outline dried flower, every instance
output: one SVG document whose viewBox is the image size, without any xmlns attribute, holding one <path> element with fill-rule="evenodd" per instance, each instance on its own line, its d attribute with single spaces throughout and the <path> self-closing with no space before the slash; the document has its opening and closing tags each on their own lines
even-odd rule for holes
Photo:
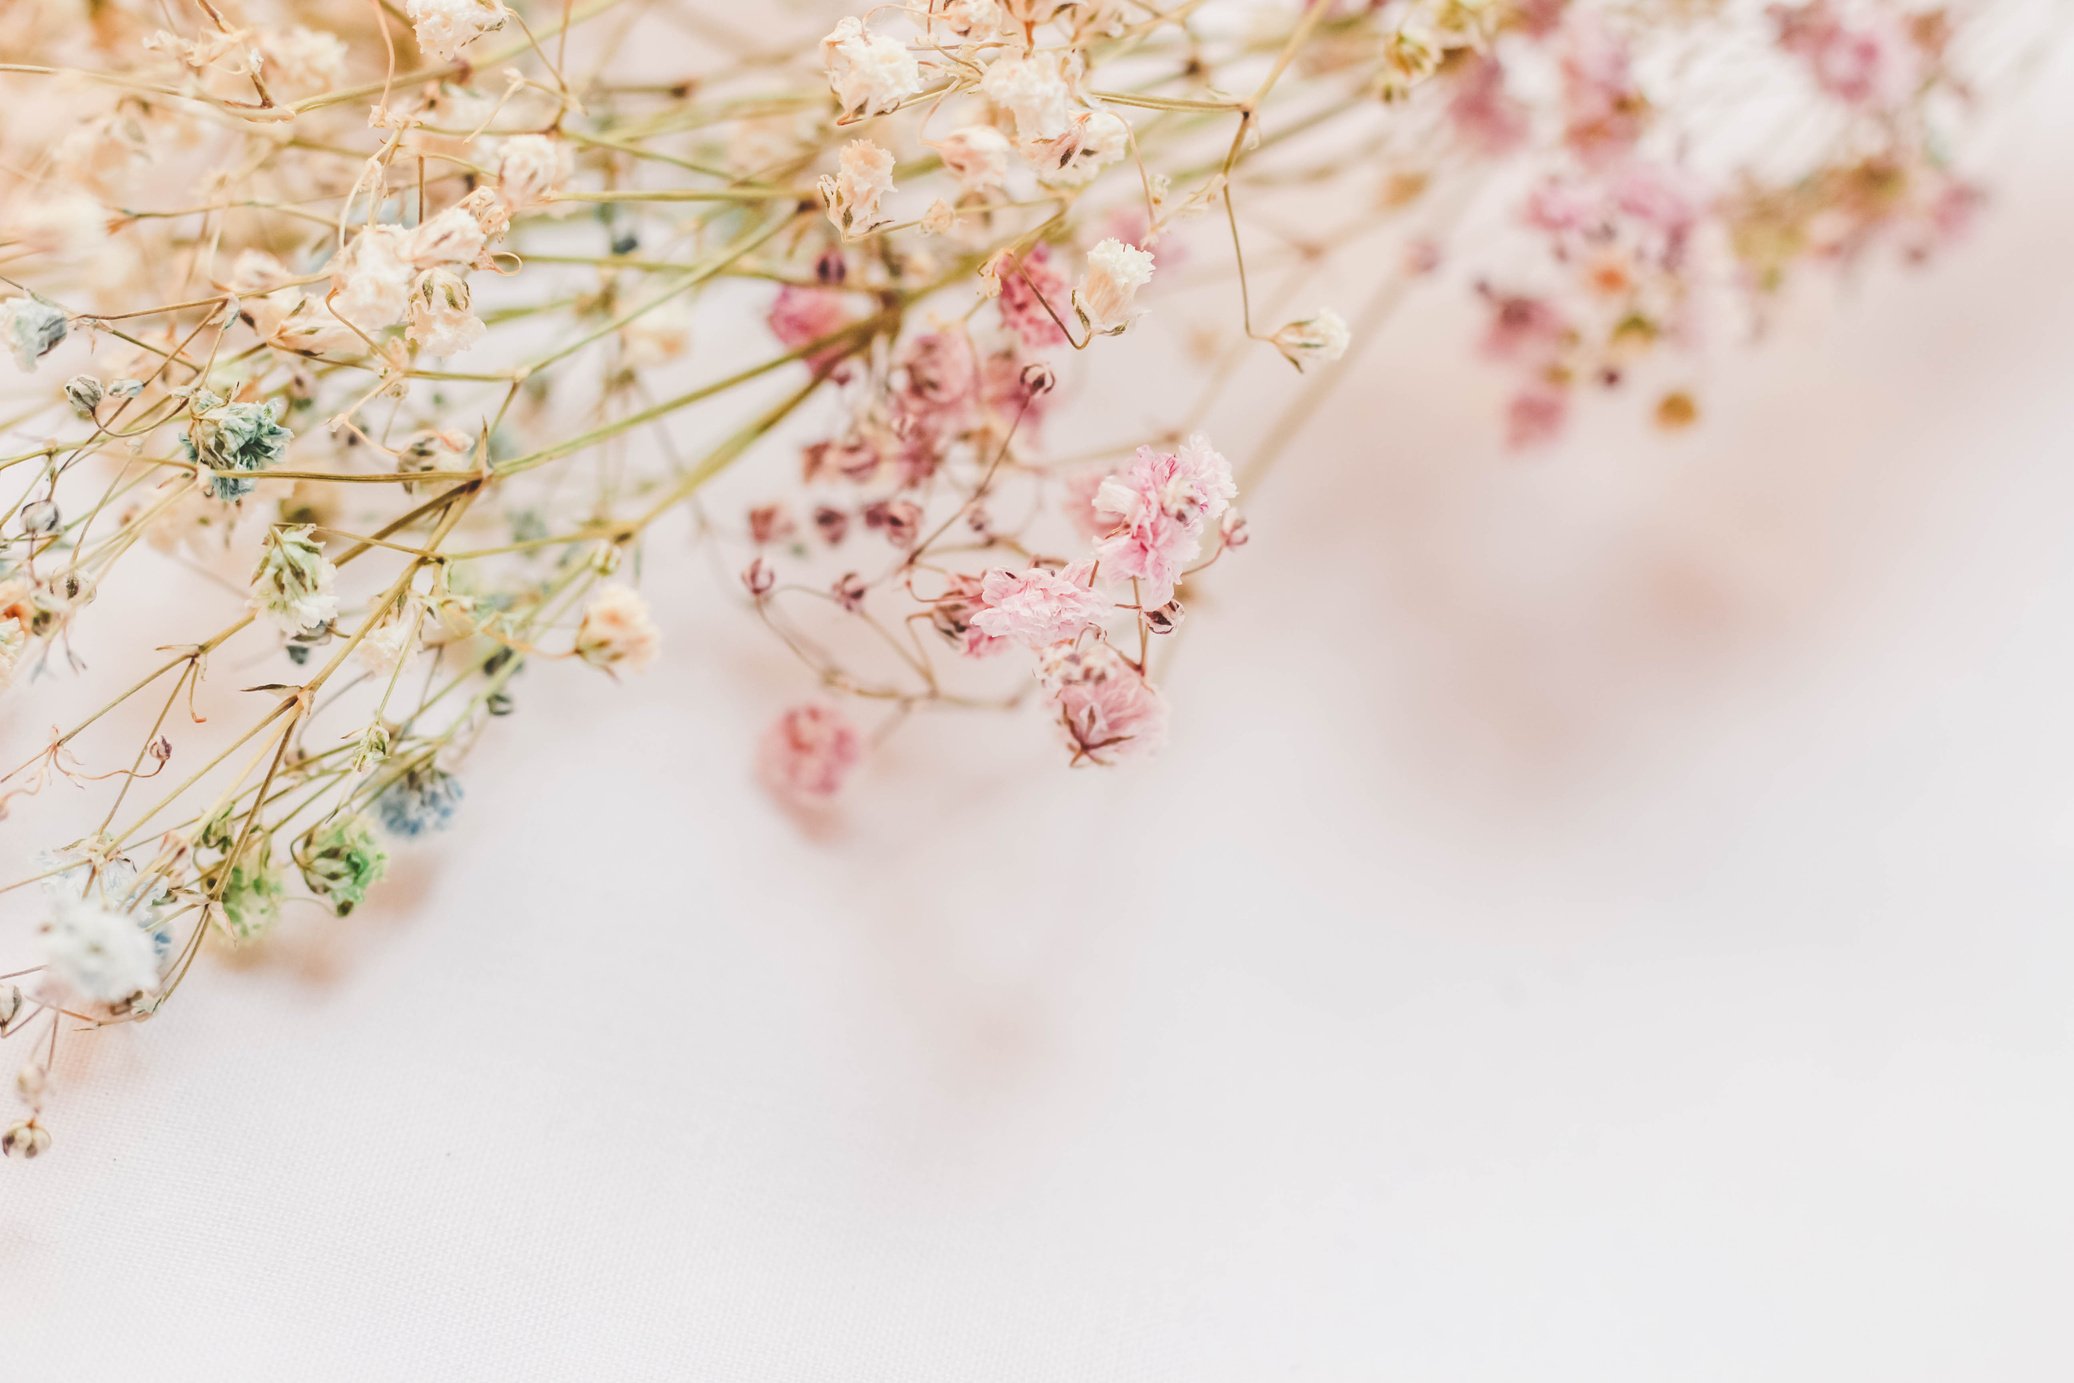
<svg viewBox="0 0 2074 1383">
<path fill-rule="evenodd" d="M 225 934 L 237 945 L 247 944 L 265 934 L 278 921 L 280 902 L 285 893 L 285 885 L 280 872 L 273 865 L 263 846 L 243 855 L 227 870 L 219 900 L 218 920 Z"/>
<path fill-rule="evenodd" d="M 413 287 L 408 304 L 408 337 L 426 355 L 446 358 L 478 344 L 486 329 L 484 323 L 472 313 L 472 293 L 464 277 L 448 269 L 436 267 L 421 274 Z"/>
<path fill-rule="evenodd" d="M 324 555 L 311 525 L 277 525 L 269 529 L 260 562 L 250 583 L 250 602 L 254 610 L 272 620 L 283 632 L 291 635 L 312 632 L 328 623 L 337 614 L 338 600 L 334 591 L 335 567 Z"/>
<path fill-rule="evenodd" d="M 159 983 L 158 954 L 150 933 L 134 916 L 78 896 L 59 896 L 38 938 L 39 957 L 53 986 L 67 999 L 112 1006 L 155 991 Z"/>
<path fill-rule="evenodd" d="M 1072 298 L 1082 322 L 1096 333 L 1118 333 L 1128 325 L 1135 293 L 1153 278 L 1154 255 L 1110 237 L 1098 243 L 1088 254 L 1086 271 Z"/>
<path fill-rule="evenodd" d="M 599 587 L 587 602 L 575 640 L 575 651 L 584 661 L 609 671 L 641 671 L 651 664 L 659 649 L 660 635 L 649 614 L 648 604 L 636 589 L 615 582 Z"/>
<path fill-rule="evenodd" d="M 0 1137 L 0 1155 L 21 1160 L 33 1160 L 48 1151 L 52 1141 L 50 1133 L 35 1120 L 31 1119 L 11 1126 Z"/>
<path fill-rule="evenodd" d="M 1036 567 L 1017 574 L 998 569 L 987 572 L 980 585 L 980 605 L 970 616 L 970 624 L 989 636 L 1016 641 L 1034 649 L 1074 638 L 1085 628 L 1098 621 L 1105 611 L 1104 603 L 1089 587 L 1093 563 L 1081 563 L 1060 573 Z"/>
<path fill-rule="evenodd" d="M 1199 436 L 1191 437 L 1177 453 L 1163 453 L 1141 446 L 1130 468 L 1105 480 L 1096 494 L 1096 510 L 1114 524 L 1114 529 L 1096 549 L 1106 575 L 1141 581 L 1141 602 L 1148 607 L 1167 603 L 1185 565 L 1200 554 L 1202 528 L 1225 513 L 1237 490 L 1228 461 Z"/>
<path fill-rule="evenodd" d="M 885 223 L 878 213 L 883 196 L 895 190 L 892 178 L 894 163 L 891 153 L 872 141 L 859 138 L 846 143 L 840 153 L 838 174 L 822 177 L 818 184 L 831 223 L 847 238 L 862 235 Z"/>
<path fill-rule="evenodd" d="M 812 702 L 786 709 L 766 732 L 757 751 L 759 775 L 766 787 L 783 800 L 807 805 L 828 801 L 839 792 L 862 759 L 864 742 L 856 729 L 840 711 L 824 703 Z"/>
<path fill-rule="evenodd" d="M 459 780 L 429 763 L 421 763 L 412 767 L 395 780 L 375 801 L 375 808 L 384 828 L 398 837 L 415 838 L 427 832 L 445 830 L 450 824 L 463 793 Z"/>
<path fill-rule="evenodd" d="M 966 193 L 981 194 L 1002 187 L 1007 180 L 1008 158 L 1011 148 L 1008 138 L 998 130 L 989 125 L 967 125 L 928 145 L 942 158 L 946 168 L 955 176 Z"/>
<path fill-rule="evenodd" d="M 407 0 L 406 16 L 411 21 L 420 50 L 431 60 L 441 62 L 453 60 L 467 46 L 483 35 L 501 28 L 511 13 L 500 0 Z"/>
<path fill-rule="evenodd" d="M 189 433 L 179 441 L 187 460 L 200 462 L 213 472 L 209 481 L 210 492 L 222 501 L 242 499 L 256 488 L 256 482 L 237 473 L 260 472 L 279 462 L 293 433 L 278 424 L 279 400 L 261 402 L 231 402 L 204 409 L 196 417 Z"/>
<path fill-rule="evenodd" d="M 1105 642 L 1094 642 L 1082 647 L 1059 644 L 1044 653 L 1039 678 L 1063 729 L 1076 764 L 1084 760 L 1103 765 L 1155 752 L 1164 741 L 1168 711 L 1162 698 L 1141 673 Z"/>
<path fill-rule="evenodd" d="M 572 160 L 566 143 L 543 135 L 529 134 L 510 137 L 500 146 L 497 168 L 497 189 L 510 207 L 517 208 L 535 207 L 551 202 L 562 182 L 571 175 Z"/>
<path fill-rule="evenodd" d="M 1284 357 L 1300 371 L 1310 365 L 1336 362 L 1343 357 L 1350 343 L 1348 327 L 1342 318 L 1329 308 L 1320 308 L 1314 316 L 1288 323 L 1275 332 L 1271 340 Z"/>
<path fill-rule="evenodd" d="M 372 825 L 364 815 L 354 814 L 327 821 L 310 835 L 297 859 L 303 880 L 312 893 L 331 907 L 337 916 L 346 916 L 364 901 L 367 891 L 385 875 L 389 857 L 373 833 Z"/>
<path fill-rule="evenodd" d="M 28 298 L 8 298 L 0 301 L 0 337 L 4 337 L 19 368 L 25 372 L 33 371 L 38 361 L 61 343 L 67 334 L 68 320 L 64 313 L 47 303 Z"/>
<path fill-rule="evenodd" d="M 847 121 L 897 110 L 902 101 L 921 92 L 921 80 L 917 62 L 900 41 L 870 33 L 861 19 L 846 15 L 821 42 L 829 87 L 842 107 L 842 118 Z"/>
</svg>

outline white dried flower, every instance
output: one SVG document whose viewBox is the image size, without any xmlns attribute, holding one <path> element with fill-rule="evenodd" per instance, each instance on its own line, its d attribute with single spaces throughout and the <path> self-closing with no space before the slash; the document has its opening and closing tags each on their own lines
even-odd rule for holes
<svg viewBox="0 0 2074 1383">
<path fill-rule="evenodd" d="M 485 324 L 472 313 L 472 294 L 465 277 L 447 268 L 434 268 L 420 275 L 413 288 L 408 307 L 408 338 L 425 354 L 437 357 L 452 356 L 477 344 L 485 333 Z"/>
<path fill-rule="evenodd" d="M 156 947 L 152 937 L 136 918 L 82 898 L 59 898 L 38 938 L 39 959 L 53 985 L 68 999 L 112 1005 L 155 992 L 160 980 Z"/>
<path fill-rule="evenodd" d="M 332 295 L 329 302 L 334 315 L 370 334 L 397 323 L 405 315 L 413 273 L 406 255 L 411 233 L 392 225 L 374 225 L 363 228 L 331 262 Z"/>
<path fill-rule="evenodd" d="M 310 96 L 343 84 L 347 58 L 347 48 L 338 36 L 296 24 L 281 28 L 267 27 L 257 33 L 265 80 L 276 95 Z"/>
<path fill-rule="evenodd" d="M 418 226 L 410 235 L 404 251 L 405 257 L 413 266 L 423 268 L 444 264 L 473 265 L 485 249 L 488 237 L 482 224 L 469 206 L 458 204 L 447 208 Z"/>
<path fill-rule="evenodd" d="M 1130 127 L 1122 119 L 1108 110 L 1090 110 L 1074 115 L 1062 137 L 1048 142 L 1025 146 L 1022 152 L 1046 183 L 1057 186 L 1081 186 L 1093 180 L 1101 172 L 1121 161 L 1129 151 Z"/>
<path fill-rule="evenodd" d="M 0 1156 L 31 1161 L 49 1151 L 52 1140 L 48 1131 L 33 1118 L 8 1128 L 0 1137 Z"/>
<path fill-rule="evenodd" d="M 1276 331 L 1270 340 L 1299 371 L 1310 365 L 1331 363 L 1343 357 L 1350 343 L 1349 329 L 1339 314 L 1328 308 L 1320 308 L 1313 316 L 1288 323 Z"/>
<path fill-rule="evenodd" d="M 625 323 L 620 329 L 625 365 L 631 369 L 648 368 L 680 358 L 690 350 L 692 341 L 693 305 L 686 296 L 669 299 Z"/>
<path fill-rule="evenodd" d="M 970 125 L 954 131 L 943 139 L 929 144 L 967 193 L 982 193 L 1003 186 L 1007 178 L 1008 157 L 1011 147 L 1006 135 L 989 125 Z"/>
<path fill-rule="evenodd" d="M 1017 140 L 1025 144 L 1053 141 L 1065 133 L 1076 105 L 1075 90 L 1080 71 L 1078 55 L 1049 50 L 1025 55 L 1009 55 L 996 59 L 983 76 L 980 89 L 987 99 L 1010 114 L 1015 123 Z"/>
<path fill-rule="evenodd" d="M 867 139 L 853 139 L 840 152 L 838 174 L 822 176 L 818 184 L 830 221 L 847 237 L 858 236 L 885 222 L 878 214 L 882 196 L 894 190 L 892 175 L 895 161 L 889 151 Z"/>
<path fill-rule="evenodd" d="M 484 34 L 502 28 L 510 13 L 501 0 L 408 0 L 405 13 L 412 23 L 420 50 L 433 61 L 443 62 L 452 60 L 468 45 Z"/>
<path fill-rule="evenodd" d="M 1120 332 L 1129 323 L 1136 291 L 1151 280 L 1154 267 L 1154 255 L 1111 237 L 1098 243 L 1088 254 L 1086 271 L 1074 294 L 1074 302 L 1082 321 L 1096 333 Z"/>
<path fill-rule="evenodd" d="M 334 590 L 336 572 L 333 563 L 325 557 L 310 525 L 276 526 L 268 531 L 260 560 L 250 584 L 250 605 L 289 635 L 312 633 L 324 627 L 337 614 L 338 600 Z"/>
<path fill-rule="evenodd" d="M 63 312 L 49 304 L 30 298 L 9 298 L 0 301 L 0 337 L 4 337 L 20 369 L 26 372 L 33 371 L 38 361 L 64 340 L 68 329 L 68 319 Z"/>
<path fill-rule="evenodd" d="M 635 589 L 615 582 L 599 588 L 587 602 L 575 641 L 575 652 L 588 663 L 610 670 L 642 671 L 652 662 L 659 648 L 660 634 L 652 621 L 646 601 Z"/>
<path fill-rule="evenodd" d="M 530 134 L 512 137 L 504 141 L 500 149 L 497 170 L 498 190 L 511 208 L 527 208 L 551 202 L 560 186 L 573 169 L 571 155 L 563 142 L 542 135 Z"/>
<path fill-rule="evenodd" d="M 890 112 L 922 89 L 917 61 L 898 40 L 870 33 L 860 18 L 845 16 L 821 42 L 829 87 L 842 106 L 842 119 L 846 121 Z"/>
</svg>

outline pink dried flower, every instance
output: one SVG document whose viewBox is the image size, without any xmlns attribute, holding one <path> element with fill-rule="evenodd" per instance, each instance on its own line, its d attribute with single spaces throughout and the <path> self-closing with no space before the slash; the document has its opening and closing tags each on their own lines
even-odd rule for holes
<svg viewBox="0 0 2074 1383">
<path fill-rule="evenodd" d="M 1035 649 L 1072 639 L 1102 615 L 1105 603 L 1091 589 L 1092 563 L 1082 562 L 1060 573 L 1035 567 L 1016 574 L 999 568 L 986 572 L 980 587 L 981 607 L 971 616 L 972 625 L 988 635 L 1018 642 Z"/>
<path fill-rule="evenodd" d="M 780 290 L 768 314 L 767 323 L 779 342 L 789 349 L 796 350 L 838 332 L 853 320 L 842 294 L 833 290 L 787 285 Z M 833 345 L 805 356 L 806 365 L 818 371 L 828 368 L 842 357 L 841 345 Z"/>
<path fill-rule="evenodd" d="M 1560 436 L 1567 418 L 1569 397 L 1561 390 L 1551 385 L 1538 384 L 1529 387 L 1513 397 L 1507 407 L 1507 441 L 1509 446 L 1522 449 L 1548 444 Z"/>
<path fill-rule="evenodd" d="M 801 805 L 821 804 L 836 796 L 863 758 L 863 739 L 857 729 L 840 711 L 825 703 L 809 702 L 785 710 L 763 735 L 757 752 L 758 774 L 765 787 L 782 800 Z"/>
<path fill-rule="evenodd" d="M 1107 478 L 1096 493 L 1096 509 L 1116 525 L 1097 550 L 1106 576 L 1139 580 L 1141 602 L 1148 607 L 1167 603 L 1185 567 L 1201 552 L 1201 534 L 1206 522 L 1214 522 L 1226 511 L 1237 490 L 1228 461 L 1199 436 L 1191 437 L 1177 453 L 1163 453 L 1141 446 L 1132 464 L 1124 472 Z"/>
<path fill-rule="evenodd" d="M 1168 713 L 1163 699 L 1139 671 L 1106 642 L 1095 641 L 1083 647 L 1062 644 L 1045 651 L 1040 669 L 1040 682 L 1061 725 L 1076 765 L 1084 760 L 1107 764 L 1155 752 L 1164 741 Z"/>
<path fill-rule="evenodd" d="M 1062 272 L 1052 265 L 1049 246 L 1040 242 L 1016 260 L 1006 260 L 998 267 L 999 308 L 1003 324 L 1017 335 L 1027 350 L 1042 350 L 1065 344 L 1068 338 L 1054 314 L 1070 310 L 1070 286 Z"/>
</svg>

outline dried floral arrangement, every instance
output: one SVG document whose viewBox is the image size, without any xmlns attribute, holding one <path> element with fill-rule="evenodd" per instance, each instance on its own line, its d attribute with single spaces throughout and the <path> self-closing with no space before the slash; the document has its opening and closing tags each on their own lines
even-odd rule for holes
<svg viewBox="0 0 2074 1383">
<path fill-rule="evenodd" d="M 817 17 L 818 42 L 769 44 L 753 16 L 668 0 L 171 0 L 31 0 L 2 7 L 10 117 L 0 132 L 0 331 L 23 381 L 0 392 L 0 684 L 69 678 L 77 713 L 0 764 L 0 811 L 63 781 L 93 786 L 98 827 L 71 841 L 11 842 L 6 892 L 33 912 L 27 953 L 0 967 L 0 1036 L 18 1039 L 21 1113 L 0 1139 L 14 1158 L 45 1152 L 48 1072 L 65 1035 L 157 1015 L 207 948 L 258 939 L 291 900 L 347 915 L 383 880 L 391 845 L 439 831 L 461 803 L 460 761 L 513 705 L 513 676 L 538 663 L 590 664 L 605 695 L 657 655 L 641 559 L 656 544 L 704 546 L 730 599 L 798 656 L 806 699 L 778 714 L 756 751 L 763 782 L 802 809 L 831 800 L 881 739 L 937 708 L 1003 708 L 1060 739 L 1060 763 L 1107 769 L 1158 748 L 1167 720 L 1161 656 L 1191 590 L 1231 575 L 1248 532 L 1235 503 L 1277 454 L 1273 439 L 1232 463 L 1181 397 L 1158 432 L 1073 456 L 1046 449 L 1047 418 L 1075 400 L 1089 354 L 1114 359 L 1177 274 L 1219 301 L 1227 329 L 1194 342 L 1211 398 L 1236 369 L 1295 367 L 1293 411 L 1345 376 L 1406 283 L 1471 257 L 1486 358 L 1510 383 L 1499 427 L 1520 447 L 1551 439 L 1586 393 L 1637 391 L 1665 429 L 1697 417 L 1680 365 L 1707 338 L 1745 336 L 1788 280 L 1886 253 L 1919 259 L 1962 230 L 1980 197 L 1951 155 L 1981 92 L 2007 73 L 2028 29 L 1995 8 L 1830 0 L 1767 6 L 1661 0 L 921 0 Z M 106 592 L 200 570 L 236 588 L 216 617 L 152 638 L 127 666 L 82 666 L 67 642 Z M 1505 203 L 1500 241 L 1456 244 L 1465 204 Z M 720 510 L 708 485 L 725 471 L 753 472 L 763 499 Z M 1338 306 L 1270 313 L 1259 279 Z"/>
</svg>

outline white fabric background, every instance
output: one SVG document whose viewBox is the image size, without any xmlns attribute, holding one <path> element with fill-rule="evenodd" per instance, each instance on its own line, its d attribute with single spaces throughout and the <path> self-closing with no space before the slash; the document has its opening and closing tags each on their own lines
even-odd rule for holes
<svg viewBox="0 0 2074 1383">
<path fill-rule="evenodd" d="M 2074 117 L 2049 78 L 1998 165 L 1999 200 L 1974 243 L 1926 277 L 1875 279 L 1831 324 L 1720 365 L 1701 430 L 1667 447 L 1613 408 L 1551 457 L 1523 462 L 1492 446 L 1494 382 L 1466 366 L 1459 302 L 1415 302 L 1251 508 L 1258 540 L 1203 600 L 1178 669 L 1176 743 L 1157 764 L 1119 775 L 1065 774 L 1034 721 L 941 720 L 895 741 L 828 838 L 810 842 L 747 786 L 747 743 L 794 675 L 684 567 L 663 665 L 617 691 L 568 670 L 530 672 L 503 751 L 477 755 L 449 853 L 407 861 L 386 905 L 343 923 L 297 918 L 270 960 L 205 966 L 160 1023 L 98 1038 L 54 1107 L 55 1156 L 0 1168 L 0 1370 L 26 1378 L 948 1380 L 2050 1380 L 2074 1370 L 2063 1314 L 2074 1280 L 2070 865 L 2074 863 L 2074 390 Z"/>
</svg>

